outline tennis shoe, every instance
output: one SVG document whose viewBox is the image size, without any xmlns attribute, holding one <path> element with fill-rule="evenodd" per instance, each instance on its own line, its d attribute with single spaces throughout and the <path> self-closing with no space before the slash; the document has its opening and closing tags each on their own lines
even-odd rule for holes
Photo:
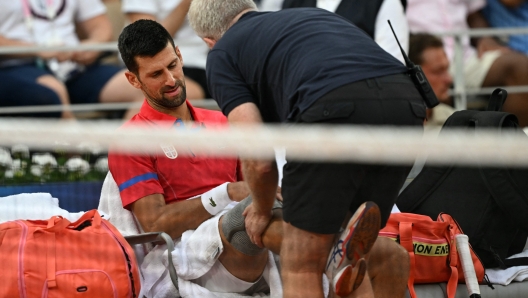
<svg viewBox="0 0 528 298">
<path fill-rule="evenodd" d="M 373 202 L 369 201 L 362 204 L 353 215 L 346 227 L 334 244 L 327 261 L 326 272 L 331 287 L 336 294 L 340 296 L 347 296 L 356 289 L 362 282 L 367 270 L 367 262 L 369 253 L 378 236 L 380 228 L 380 212 L 378 206 Z"/>
</svg>

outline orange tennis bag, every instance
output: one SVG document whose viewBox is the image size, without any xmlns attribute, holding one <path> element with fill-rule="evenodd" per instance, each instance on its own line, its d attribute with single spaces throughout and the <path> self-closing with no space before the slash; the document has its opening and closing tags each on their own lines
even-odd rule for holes
<svg viewBox="0 0 528 298">
<path fill-rule="evenodd" d="M 66 219 L 54 216 L 48 220 L 17 220 L 0 224 L 0 297 L 115 297 L 137 297 L 140 290 L 140 283 L 137 262 L 132 248 L 120 234 L 114 226 L 100 216 L 96 209 L 87 212 L 77 221 L 72 223 Z"/>
<path fill-rule="evenodd" d="M 454 298 L 456 293 L 457 283 L 465 281 L 455 242 L 455 236 L 463 233 L 457 222 L 449 214 L 441 213 L 435 222 L 428 216 L 409 213 L 392 213 L 385 227 L 380 231 L 379 236 L 388 237 L 400 243 L 409 253 L 411 266 L 408 284 L 409 293 L 412 298 L 416 297 L 414 284 L 447 282 L 447 297 Z M 470 253 L 478 283 L 484 282 L 484 276 L 485 272 L 482 263 L 470 246 Z"/>
</svg>

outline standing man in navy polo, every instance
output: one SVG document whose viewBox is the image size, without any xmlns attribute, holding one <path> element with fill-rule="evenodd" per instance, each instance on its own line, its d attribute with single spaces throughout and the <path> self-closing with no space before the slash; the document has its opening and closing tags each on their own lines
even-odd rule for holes
<svg viewBox="0 0 528 298">
<path fill-rule="evenodd" d="M 191 26 L 211 48 L 207 62 L 206 71 L 210 92 L 230 122 L 257 123 L 265 122 L 314 123 L 361 125 L 422 126 L 425 116 L 425 105 L 418 91 L 408 76 L 404 65 L 382 49 L 368 36 L 354 25 L 333 13 L 313 8 L 291 9 L 274 12 L 257 12 L 253 0 L 193 0 L 188 15 Z M 385 225 L 400 188 L 403 184 L 411 166 L 393 166 L 346 163 L 323 163 L 288 161 L 284 169 L 282 182 L 284 233 L 280 254 L 285 297 L 323 297 L 322 275 L 325 271 L 330 280 L 332 292 L 340 296 L 360 295 L 366 297 L 376 294 L 376 284 L 394 285 L 393 297 L 404 296 L 407 275 L 405 258 L 400 260 L 402 271 L 400 280 L 387 280 L 370 272 L 371 262 L 382 262 L 387 260 L 368 259 L 370 251 L 376 241 L 380 226 Z M 254 243 L 262 246 L 261 235 L 269 221 L 278 178 L 278 169 L 273 161 L 244 160 L 242 166 L 254 202 L 244 212 L 247 232 Z M 336 242 L 333 237 L 346 221 L 348 214 L 356 212 Z"/>
</svg>

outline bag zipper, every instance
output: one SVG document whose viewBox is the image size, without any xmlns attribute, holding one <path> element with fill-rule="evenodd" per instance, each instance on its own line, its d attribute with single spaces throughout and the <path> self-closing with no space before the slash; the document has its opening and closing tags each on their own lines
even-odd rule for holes
<svg viewBox="0 0 528 298">
<path fill-rule="evenodd" d="M 17 221 L 13 221 L 22 227 L 22 236 L 19 243 L 19 247 L 18 251 L 19 261 L 18 267 L 19 273 L 18 286 L 19 284 L 19 292 L 22 298 L 25 298 L 27 295 L 25 288 L 24 267 L 24 252 L 26 241 L 28 229 L 27 225 L 22 221 L 20 220 L 15 220 Z"/>
<path fill-rule="evenodd" d="M 119 240 L 117 239 L 113 233 L 106 225 L 106 223 L 102 222 L 101 221 L 101 226 L 103 226 L 110 235 L 117 243 L 121 248 L 124 254 L 125 264 L 128 271 L 129 277 L 129 285 L 132 292 L 132 297 L 135 298 L 137 297 L 135 289 L 134 279 L 133 277 L 131 260 L 126 250 Z"/>
<path fill-rule="evenodd" d="M 469 248 L 470 246 L 470 251 L 474 253 L 472 254 L 475 255 L 479 261 L 482 266 L 483 269 L 485 270 L 484 264 L 478 255 L 474 250 L 469 242 L 468 243 Z M 456 224 L 460 232 L 463 233 L 463 231 L 457 221 L 453 218 L 452 218 L 454 223 Z M 441 213 L 440 212 L 439 217 L 442 222 L 446 222 L 445 221 L 442 216 L 445 213 Z M 487 283 L 491 286 L 491 282 L 490 284 L 488 279 Z M 485 279 L 486 278 L 486 274 L 484 274 Z"/>
</svg>

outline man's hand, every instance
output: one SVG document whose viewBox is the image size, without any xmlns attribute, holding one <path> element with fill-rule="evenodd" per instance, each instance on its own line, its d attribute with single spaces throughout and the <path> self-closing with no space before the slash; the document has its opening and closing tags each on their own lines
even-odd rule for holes
<svg viewBox="0 0 528 298">
<path fill-rule="evenodd" d="M 44 51 L 37 54 L 38 57 L 44 60 L 57 59 L 58 63 L 59 62 L 67 61 L 72 59 L 72 52 L 64 51 Z"/>
<path fill-rule="evenodd" d="M 252 202 L 244 211 L 242 215 L 245 216 L 245 221 L 246 231 L 252 243 L 253 243 L 262 248 L 264 247 L 262 240 L 262 235 L 264 231 L 268 225 L 271 219 L 272 215 L 271 211 L 263 211 L 257 210 L 256 206 Z"/>
<path fill-rule="evenodd" d="M 91 64 L 95 62 L 99 56 L 100 52 L 96 51 L 77 51 L 79 52 L 74 52 L 72 58 L 73 61 L 86 66 Z"/>
</svg>

